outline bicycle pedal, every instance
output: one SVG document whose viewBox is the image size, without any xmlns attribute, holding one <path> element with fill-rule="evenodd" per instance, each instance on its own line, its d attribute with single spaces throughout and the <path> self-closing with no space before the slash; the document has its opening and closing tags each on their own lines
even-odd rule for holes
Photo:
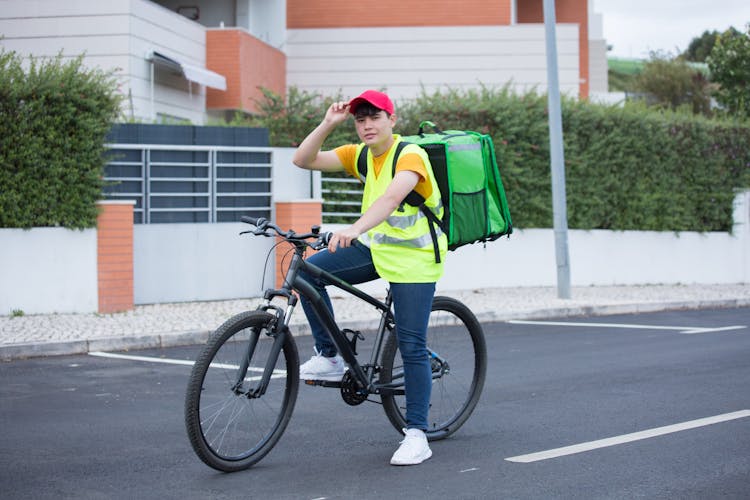
<svg viewBox="0 0 750 500">
<path fill-rule="evenodd" d="M 317 386 L 337 388 L 341 388 L 341 381 L 314 380 L 304 380 L 305 385 Z"/>
</svg>

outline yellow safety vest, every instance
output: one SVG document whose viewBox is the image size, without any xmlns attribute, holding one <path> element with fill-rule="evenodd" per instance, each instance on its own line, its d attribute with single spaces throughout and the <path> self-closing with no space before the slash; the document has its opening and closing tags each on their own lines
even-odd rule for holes
<svg viewBox="0 0 750 500">
<path fill-rule="evenodd" d="M 422 283 L 437 282 L 444 272 L 444 262 L 447 251 L 447 236 L 437 227 L 440 263 L 436 263 L 434 247 L 427 217 L 416 207 L 403 203 L 387 219 L 358 238 L 370 247 L 375 268 L 380 276 L 390 282 L 399 283 Z M 374 172 L 372 152 L 368 150 L 367 159 L 367 176 L 363 180 L 364 188 L 361 212 L 366 212 L 376 199 L 383 195 L 393 179 L 393 170 L 392 165 L 397 143 L 401 141 L 399 135 L 394 135 L 395 140 L 388 153 L 378 176 Z M 418 145 L 408 144 L 401 154 L 416 153 L 422 158 L 432 185 L 432 193 L 425 203 L 441 220 L 443 216 L 443 209 L 439 190 L 426 152 Z M 354 158 L 358 158 L 365 144 L 359 144 Z"/>
</svg>

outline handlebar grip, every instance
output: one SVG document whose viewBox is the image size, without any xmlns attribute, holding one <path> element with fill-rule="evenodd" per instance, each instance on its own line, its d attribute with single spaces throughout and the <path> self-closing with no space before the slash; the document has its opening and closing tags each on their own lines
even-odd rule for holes
<svg viewBox="0 0 750 500">
<path fill-rule="evenodd" d="M 260 218 L 256 218 L 248 216 L 241 216 L 240 220 L 245 223 L 253 225 L 257 227 L 259 227 L 266 222 L 266 219 L 261 217 Z"/>
<path fill-rule="evenodd" d="M 321 242 L 325 245 L 327 246 L 329 243 L 333 234 L 333 232 L 326 232 L 321 235 Z"/>
</svg>

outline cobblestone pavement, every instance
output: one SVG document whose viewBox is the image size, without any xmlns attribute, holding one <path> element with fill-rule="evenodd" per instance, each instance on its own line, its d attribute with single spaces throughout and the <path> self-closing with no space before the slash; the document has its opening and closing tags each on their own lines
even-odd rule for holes
<svg viewBox="0 0 750 500">
<path fill-rule="evenodd" d="M 67 314 L 0 316 L 0 358 L 5 360 L 24 357 L 80 353 L 99 350 L 132 349 L 203 342 L 209 333 L 234 314 L 256 307 L 260 299 L 203 302 L 138 305 L 134 310 L 115 314 Z M 511 319 L 521 319 L 610 314 L 678 309 L 695 309 L 713 307 L 750 307 L 750 284 L 731 285 L 670 285 L 573 287 L 570 299 L 558 299 L 556 287 L 495 288 L 452 292 L 440 290 L 439 295 L 452 296 L 466 303 L 482 321 L 503 321 Z M 360 328 L 378 323 L 375 309 L 354 298 L 333 297 L 336 318 L 342 326 Z M 294 335 L 310 334 L 301 307 L 296 308 L 292 321 Z"/>
</svg>

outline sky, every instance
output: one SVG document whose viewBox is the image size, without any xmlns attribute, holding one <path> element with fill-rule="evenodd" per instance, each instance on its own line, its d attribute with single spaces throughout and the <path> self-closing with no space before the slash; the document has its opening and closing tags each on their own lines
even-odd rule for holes
<svg viewBox="0 0 750 500">
<path fill-rule="evenodd" d="M 593 0 L 593 11 L 602 15 L 604 37 L 612 48 L 608 55 L 612 57 L 639 58 L 648 59 L 650 51 L 663 51 L 674 55 L 685 50 L 693 38 L 698 37 L 706 30 L 722 32 L 732 26 L 741 31 L 746 32 L 745 25 L 750 22 L 750 0 Z"/>
</svg>

